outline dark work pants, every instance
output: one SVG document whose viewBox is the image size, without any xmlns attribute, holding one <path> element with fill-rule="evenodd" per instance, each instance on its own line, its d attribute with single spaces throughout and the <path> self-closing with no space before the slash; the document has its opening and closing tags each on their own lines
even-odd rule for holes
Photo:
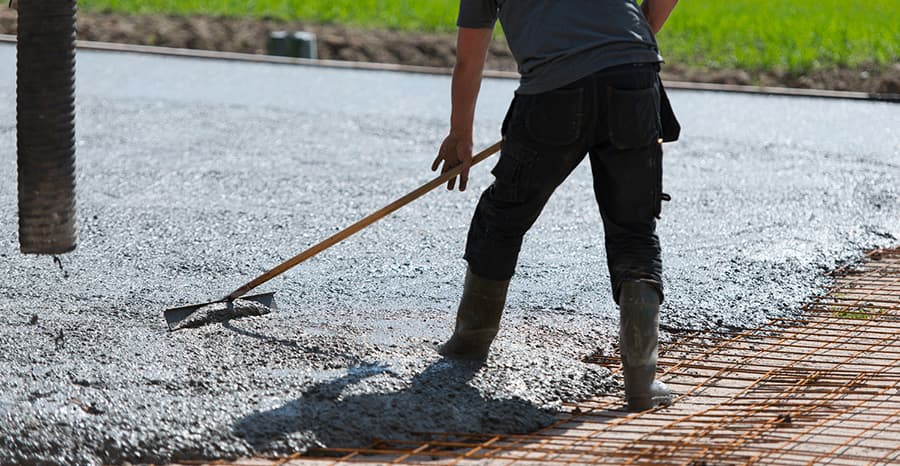
<svg viewBox="0 0 900 466">
<path fill-rule="evenodd" d="M 662 160 L 658 66 L 653 64 L 617 66 L 601 71 L 556 90 L 536 95 L 516 95 L 504 120 L 501 156 L 493 171 L 495 182 L 481 195 L 468 234 L 465 257 L 473 274 L 496 280 L 507 280 L 513 275 L 524 235 L 534 223 L 553 192 L 589 153 L 595 194 L 605 231 L 605 243 L 614 299 L 618 302 L 620 285 L 625 281 L 640 280 L 652 283 L 662 295 L 662 267 L 660 245 L 655 231 L 662 198 Z"/>
</svg>

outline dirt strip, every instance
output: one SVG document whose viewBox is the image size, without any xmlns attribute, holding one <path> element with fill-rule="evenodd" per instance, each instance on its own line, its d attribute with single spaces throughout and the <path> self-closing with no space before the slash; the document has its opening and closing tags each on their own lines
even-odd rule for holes
<svg viewBox="0 0 900 466">
<path fill-rule="evenodd" d="M 161 15 L 128 15 L 80 11 L 78 15 L 78 38 L 82 40 L 259 54 L 266 53 L 266 42 L 270 31 L 310 31 L 317 35 L 318 55 L 321 59 L 441 67 L 452 67 L 455 60 L 455 35 L 451 33 L 429 33 L 405 31 L 363 29 L 339 25 L 281 21 L 272 19 L 234 18 L 203 16 L 180 17 Z M 776 70 L 709 69 L 695 65 L 669 62 L 662 71 L 665 80 L 723 84 L 834 90 L 887 94 L 900 93 L 900 62 L 888 67 L 866 65 L 851 69 L 821 69 L 798 75 Z M 487 59 L 487 69 L 499 71 L 516 71 L 516 65 L 504 39 L 499 39 L 492 42 Z M 16 11 L 2 6 L 0 10 L 0 34 L 16 34 Z"/>
<path fill-rule="evenodd" d="M 530 435 L 422 433 L 414 440 L 382 440 L 368 449 L 320 449 L 307 456 L 275 460 L 253 459 L 227 464 L 266 465 L 427 463 L 432 464 L 637 464 L 711 466 L 734 465 L 886 465 L 900 462 L 900 249 L 870 252 L 864 264 L 835 272 L 835 285 L 825 296 L 805 306 L 802 315 L 775 320 L 759 328 L 732 334 L 697 333 L 683 336 L 661 354 L 661 378 L 681 396 L 673 407 L 636 414 L 623 411 L 619 393 L 571 405 L 555 425 Z M 616 370 L 615 355 L 592 360 Z"/>
</svg>

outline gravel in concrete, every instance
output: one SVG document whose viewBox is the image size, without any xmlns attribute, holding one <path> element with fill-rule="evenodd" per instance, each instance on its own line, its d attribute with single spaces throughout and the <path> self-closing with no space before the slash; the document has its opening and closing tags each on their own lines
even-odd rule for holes
<svg viewBox="0 0 900 466">
<path fill-rule="evenodd" d="M 431 178 L 427 168 L 448 124 L 449 79 L 442 77 L 83 52 L 78 55 L 78 201 L 80 244 L 57 265 L 51 258 L 19 255 L 16 235 L 14 47 L 0 46 L 0 142 L 0 206 L 4 219 L 0 237 L 0 464 L 89 464 L 219 458 L 301 451 L 312 445 L 353 446 L 422 430 L 526 432 L 548 423 L 559 403 L 617 390 L 606 369 L 580 362 L 588 354 L 610 351 L 616 341 L 617 313 L 610 296 L 600 224 L 586 164 L 561 187 L 526 240 L 496 349 L 484 368 L 440 360 L 433 347 L 450 334 L 464 271 L 461 257 L 467 225 L 479 192 L 490 183 L 489 166 L 476 168 L 467 193 L 435 192 L 260 289 L 276 291 L 279 309 L 273 313 L 169 333 L 161 312 L 166 308 L 216 299 L 260 273 Z M 900 111 L 892 104 L 684 92 L 671 93 L 685 129 L 682 141 L 667 148 L 665 187 L 675 200 L 664 206 L 660 232 L 664 250 L 667 297 L 662 321 L 665 329 L 745 327 L 797 310 L 799 302 L 823 289 L 823 272 L 859 256 L 866 247 L 896 245 L 900 236 Z M 489 80 L 483 87 L 476 134 L 479 147 L 493 143 L 515 82 Z"/>
</svg>

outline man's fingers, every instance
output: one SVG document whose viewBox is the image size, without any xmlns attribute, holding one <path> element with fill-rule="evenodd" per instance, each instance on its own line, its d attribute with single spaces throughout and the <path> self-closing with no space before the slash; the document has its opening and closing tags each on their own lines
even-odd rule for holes
<svg viewBox="0 0 900 466">
<path fill-rule="evenodd" d="M 460 178 L 459 187 L 459 191 L 462 192 L 466 190 L 468 179 L 470 164 L 463 164 L 463 167 L 459 177 Z"/>
<path fill-rule="evenodd" d="M 451 141 L 451 137 L 449 135 L 441 146 L 437 155 L 432 164 L 432 171 L 436 171 L 439 167 L 442 175 L 456 168 L 461 165 L 459 177 L 459 188 L 461 192 L 467 188 L 469 170 L 471 166 L 471 144 L 466 148 L 461 147 L 456 140 Z M 457 185 L 457 175 L 447 181 L 447 189 L 452 191 Z"/>
<path fill-rule="evenodd" d="M 446 160 L 444 160 L 444 164 L 441 168 L 441 173 L 442 175 L 446 173 L 452 169 L 453 168 L 450 163 Z M 453 189 L 455 185 L 455 178 L 457 177 L 454 177 L 449 180 L 448 179 L 447 188 L 449 190 L 453 190 Z"/>
<path fill-rule="evenodd" d="M 431 171 L 436 171 L 438 167 L 439 167 L 441 162 L 444 158 L 441 150 L 439 152 L 436 157 L 431 166 Z"/>
<path fill-rule="evenodd" d="M 471 153 L 468 156 L 462 159 L 460 176 L 459 189 L 461 192 L 465 190 L 467 186 L 469 174 L 472 162 Z"/>
</svg>

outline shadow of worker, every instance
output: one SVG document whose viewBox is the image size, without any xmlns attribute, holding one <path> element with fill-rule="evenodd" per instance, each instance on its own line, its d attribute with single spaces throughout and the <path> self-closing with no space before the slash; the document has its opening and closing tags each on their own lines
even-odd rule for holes
<svg viewBox="0 0 900 466">
<path fill-rule="evenodd" d="M 289 454 L 313 446 L 344 448 L 367 447 L 376 439 L 391 440 L 415 438 L 414 432 L 487 433 L 528 433 L 550 424 L 555 419 L 553 411 L 540 408 L 518 397 L 499 399 L 489 398 L 470 383 L 482 366 L 476 363 L 445 360 L 434 362 L 407 385 L 399 376 L 381 364 L 369 364 L 350 368 L 345 376 L 314 385 L 303 393 L 301 397 L 275 409 L 253 413 L 237 421 L 233 427 L 234 434 L 244 439 L 259 453 Z"/>
</svg>

